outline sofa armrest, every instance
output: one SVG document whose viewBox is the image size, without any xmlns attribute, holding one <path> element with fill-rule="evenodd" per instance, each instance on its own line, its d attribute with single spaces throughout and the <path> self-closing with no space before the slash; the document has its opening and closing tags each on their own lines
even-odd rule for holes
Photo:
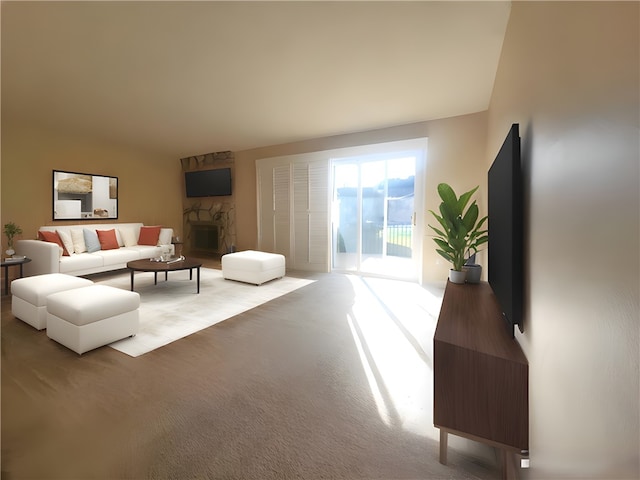
<svg viewBox="0 0 640 480">
<path fill-rule="evenodd" d="M 158 246 L 161 246 L 162 254 L 166 254 L 175 255 L 175 247 L 172 243 L 173 235 L 173 228 L 161 228 L 159 237 L 158 242 Z"/>
<path fill-rule="evenodd" d="M 173 233 L 173 229 L 171 228 L 161 228 L 159 237 L 158 241 L 158 245 L 169 245 L 172 243 Z"/>
<path fill-rule="evenodd" d="M 53 273 L 59 273 L 60 269 L 60 247 L 55 243 L 38 240 L 17 240 L 15 248 L 16 254 L 25 256 L 31 259 L 31 262 L 24 264 L 23 271 L 25 276 L 29 276 Z"/>
</svg>

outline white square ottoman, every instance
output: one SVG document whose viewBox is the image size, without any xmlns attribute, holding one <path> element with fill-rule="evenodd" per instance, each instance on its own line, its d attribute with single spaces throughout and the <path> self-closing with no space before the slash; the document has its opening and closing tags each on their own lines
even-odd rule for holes
<svg viewBox="0 0 640 480">
<path fill-rule="evenodd" d="M 235 280 L 258 285 L 274 279 L 283 277 L 285 274 L 285 259 L 284 255 L 250 250 L 233 253 L 222 256 L 221 264 L 222 268 L 223 278 L 231 280 Z"/>
<path fill-rule="evenodd" d="M 59 273 L 53 273 L 16 279 L 11 283 L 12 301 L 12 314 L 17 318 L 29 324 L 39 330 L 46 328 L 46 298 L 51 294 L 82 287 L 93 285 L 92 281 L 87 279 Z"/>
<path fill-rule="evenodd" d="M 140 297 L 138 293 L 102 285 L 93 285 L 82 288 L 53 294 L 47 298 L 47 336 L 79 354 L 136 334 L 139 328 L 139 313 Z"/>
</svg>

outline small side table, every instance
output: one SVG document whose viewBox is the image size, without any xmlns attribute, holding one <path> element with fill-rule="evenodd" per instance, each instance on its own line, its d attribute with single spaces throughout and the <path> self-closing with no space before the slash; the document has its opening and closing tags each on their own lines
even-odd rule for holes
<svg viewBox="0 0 640 480">
<path fill-rule="evenodd" d="M 20 260 L 11 260 L 7 261 L 7 259 L 3 260 L 0 265 L 4 268 L 4 273 L 5 283 L 4 287 L 5 295 L 8 295 L 9 289 L 9 277 L 8 275 L 9 267 L 15 266 L 19 266 L 19 278 L 23 278 L 23 265 L 32 261 L 26 257 Z"/>
<path fill-rule="evenodd" d="M 174 254 L 176 257 L 180 257 L 182 254 L 183 242 L 181 241 L 172 241 L 172 243 L 174 246 Z"/>
</svg>

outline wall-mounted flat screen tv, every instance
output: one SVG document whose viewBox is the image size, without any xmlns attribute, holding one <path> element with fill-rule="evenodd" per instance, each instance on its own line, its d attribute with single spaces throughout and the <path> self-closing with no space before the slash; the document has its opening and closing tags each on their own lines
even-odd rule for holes
<svg viewBox="0 0 640 480">
<path fill-rule="evenodd" d="M 515 324 L 522 330 L 523 300 L 523 189 L 519 125 L 513 123 L 488 173 L 488 280 L 500 305 L 508 328 L 513 337 Z"/>
<path fill-rule="evenodd" d="M 202 170 L 185 172 L 185 183 L 186 195 L 188 198 L 193 197 L 225 196 L 232 195 L 231 168 L 219 168 L 221 169 Z"/>
</svg>

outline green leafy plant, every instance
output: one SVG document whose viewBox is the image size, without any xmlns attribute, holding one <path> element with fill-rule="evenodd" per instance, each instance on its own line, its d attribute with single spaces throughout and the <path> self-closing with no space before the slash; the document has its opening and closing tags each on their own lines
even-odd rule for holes
<svg viewBox="0 0 640 480">
<path fill-rule="evenodd" d="M 477 191 L 478 187 L 464 193 L 458 198 L 453 189 L 447 183 L 440 183 L 437 188 L 442 201 L 439 207 L 440 216 L 430 209 L 431 214 L 436 218 L 440 227 L 429 226 L 435 233 L 434 240 L 438 247 L 435 251 L 453 265 L 453 270 L 461 271 L 468 257 L 478 252 L 479 247 L 488 242 L 487 230 L 481 229 L 488 216 L 478 219 L 479 210 L 475 200 L 467 207 L 472 196 Z"/>
<path fill-rule="evenodd" d="M 4 234 L 7 236 L 9 248 L 13 248 L 13 240 L 15 236 L 23 233 L 21 228 L 13 222 L 9 222 L 4 225 Z"/>
</svg>

